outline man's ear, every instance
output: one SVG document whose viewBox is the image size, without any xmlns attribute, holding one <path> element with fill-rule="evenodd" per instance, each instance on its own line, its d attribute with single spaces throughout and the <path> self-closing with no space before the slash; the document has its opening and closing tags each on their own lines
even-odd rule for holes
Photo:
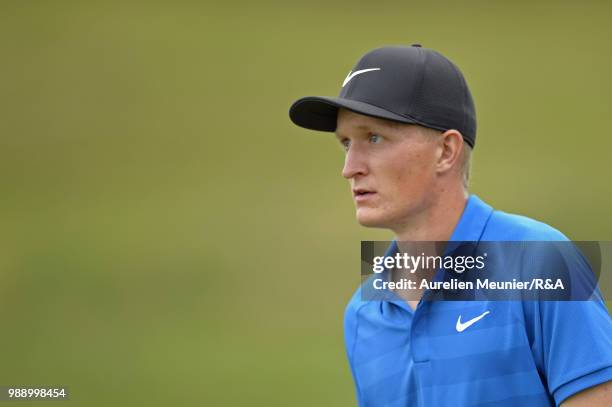
<svg viewBox="0 0 612 407">
<path fill-rule="evenodd" d="M 447 172 L 457 165 L 463 149 L 465 147 L 463 138 L 460 132 L 454 129 L 450 129 L 441 134 L 440 154 L 439 155 L 437 165 L 436 164 L 438 173 L 443 173 Z"/>
</svg>

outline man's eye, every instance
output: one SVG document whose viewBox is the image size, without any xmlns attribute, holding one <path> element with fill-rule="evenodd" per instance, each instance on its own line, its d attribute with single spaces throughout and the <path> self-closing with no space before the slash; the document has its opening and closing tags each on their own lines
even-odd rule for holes
<svg viewBox="0 0 612 407">
<path fill-rule="evenodd" d="M 346 139 L 343 139 L 341 142 L 342 146 L 347 152 L 350 146 L 350 140 Z"/>
<path fill-rule="evenodd" d="M 369 141 L 372 143 L 380 143 L 381 139 L 382 140 L 381 136 L 380 136 L 376 134 L 371 134 L 369 137 Z"/>
</svg>

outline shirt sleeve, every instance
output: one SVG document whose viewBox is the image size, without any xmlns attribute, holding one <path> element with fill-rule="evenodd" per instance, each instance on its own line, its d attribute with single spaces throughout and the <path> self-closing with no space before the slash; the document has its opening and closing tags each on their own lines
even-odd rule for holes
<svg viewBox="0 0 612 407">
<path fill-rule="evenodd" d="M 612 380 L 612 322 L 604 302 L 600 300 L 585 301 L 534 301 L 525 303 L 528 335 L 530 339 L 534 359 L 550 393 L 558 406 L 567 398 L 583 390 Z"/>
<path fill-rule="evenodd" d="M 546 382 L 549 391 L 558 405 L 571 396 L 590 387 L 612 380 L 612 320 L 599 290 L 593 287 L 594 281 L 586 277 L 592 275 L 590 266 L 581 255 L 572 255 L 570 251 L 564 252 L 566 270 L 571 274 L 573 300 L 565 301 L 539 301 L 525 302 L 527 329 L 535 361 L 542 377 Z M 590 289 L 590 300 L 575 300 L 578 292 L 578 298 L 583 298 Z"/>
<path fill-rule="evenodd" d="M 542 317 L 542 356 L 544 364 L 544 369 L 550 391 L 558 405 L 570 396 L 592 386 L 612 380 L 612 322 L 603 301 L 568 301 L 564 302 L 540 302 L 540 313 Z"/>
</svg>

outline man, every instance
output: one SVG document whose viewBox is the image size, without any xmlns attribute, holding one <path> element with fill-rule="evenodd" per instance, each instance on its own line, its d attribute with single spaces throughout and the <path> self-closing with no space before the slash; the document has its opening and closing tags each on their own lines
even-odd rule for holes
<svg viewBox="0 0 612 407">
<path fill-rule="evenodd" d="M 345 315 L 345 336 L 346 348 L 360 406 L 553 406 L 612 406 L 612 325 L 603 301 L 476 301 L 425 301 L 421 298 L 407 297 L 388 300 L 364 300 L 361 286 L 349 302 Z M 299 99 L 291 106 L 290 117 L 295 124 L 310 129 L 333 132 L 347 151 L 342 175 L 351 183 L 359 224 L 390 229 L 397 236 L 387 253 L 397 252 L 405 242 L 426 241 L 564 241 L 566 237 L 548 225 L 523 217 L 494 210 L 479 198 L 467 193 L 471 152 L 476 142 L 476 117 L 472 97 L 462 74 L 452 62 L 437 52 L 415 44 L 411 46 L 382 47 L 366 53 L 344 79 L 339 97 L 307 97 Z M 426 295 L 429 290 L 425 289 L 418 296 Z"/>
</svg>

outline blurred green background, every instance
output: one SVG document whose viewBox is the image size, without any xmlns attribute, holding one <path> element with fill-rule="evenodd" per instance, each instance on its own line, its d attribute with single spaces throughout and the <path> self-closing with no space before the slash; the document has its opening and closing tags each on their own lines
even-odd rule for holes
<svg viewBox="0 0 612 407">
<path fill-rule="evenodd" d="M 362 228 L 357 224 L 347 183 L 340 175 L 344 154 L 331 134 L 310 132 L 292 125 L 287 114 L 291 102 L 304 95 L 336 95 L 345 76 L 363 52 L 382 45 L 419 43 L 442 52 L 460 66 L 471 88 L 478 112 L 478 145 L 474 154 L 472 190 L 497 208 L 520 213 L 551 223 L 573 239 L 591 240 L 612 238 L 611 136 L 612 57 L 610 50 L 612 4 L 604 2 L 348 2 L 107 2 L 23 1 L 0 2 L 0 141 L 0 228 L 0 313 L 2 323 L 0 385 L 67 385 L 73 405 L 350 406 L 356 403 L 344 351 L 341 321 L 345 304 L 359 283 L 359 240 L 391 239 L 389 232 Z"/>
</svg>

